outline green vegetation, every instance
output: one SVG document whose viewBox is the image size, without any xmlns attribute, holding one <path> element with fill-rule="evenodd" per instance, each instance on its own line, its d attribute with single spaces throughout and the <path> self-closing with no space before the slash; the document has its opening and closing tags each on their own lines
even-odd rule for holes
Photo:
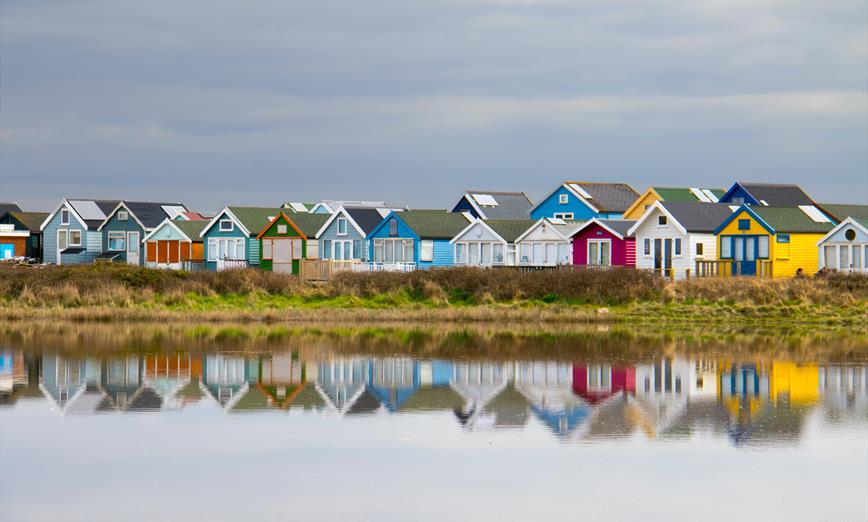
<svg viewBox="0 0 868 522">
<path fill-rule="evenodd" d="M 0 312 L 8 319 L 43 318 L 65 318 L 77 320 L 135 320 L 258 321 L 273 322 L 323 320 L 338 321 L 478 321 L 607 322 L 622 321 L 709 322 L 727 320 L 751 323 L 779 321 L 864 326 L 868 315 L 868 277 L 853 275 L 808 279 L 765 280 L 752 278 L 695 280 L 672 283 L 645 271 L 625 269 L 567 272 L 521 272 L 516 270 L 459 268 L 408 273 L 342 274 L 331 283 L 320 285 L 305 283 L 296 277 L 257 270 L 194 273 L 146 269 L 124 265 L 98 264 L 93 265 L 31 268 L 13 266 L 0 268 Z"/>
</svg>

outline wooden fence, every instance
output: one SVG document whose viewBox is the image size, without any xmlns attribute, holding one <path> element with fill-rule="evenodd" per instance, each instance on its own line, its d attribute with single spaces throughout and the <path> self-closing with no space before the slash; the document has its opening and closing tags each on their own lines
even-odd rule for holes
<svg viewBox="0 0 868 522">
<path fill-rule="evenodd" d="M 741 263 L 733 260 L 696 260 L 696 270 L 695 275 L 698 277 L 732 277 L 746 275 L 741 272 Z M 755 274 L 748 275 L 764 278 L 773 278 L 773 261 L 769 260 L 758 259 L 756 262 L 756 269 Z"/>
<path fill-rule="evenodd" d="M 299 274 L 302 280 L 318 282 L 323 282 L 331 280 L 337 273 L 348 271 L 354 271 L 356 266 L 362 264 L 357 260 L 340 261 L 328 260 L 301 259 Z"/>
</svg>

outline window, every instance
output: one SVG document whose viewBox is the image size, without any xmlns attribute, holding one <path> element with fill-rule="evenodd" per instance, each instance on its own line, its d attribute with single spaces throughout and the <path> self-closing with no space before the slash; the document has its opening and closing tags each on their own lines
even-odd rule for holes
<svg viewBox="0 0 868 522">
<path fill-rule="evenodd" d="M 69 223 L 69 210 L 67 209 L 61 209 L 60 213 L 61 225 L 68 225 Z"/>
<path fill-rule="evenodd" d="M 273 239 L 262 239 L 262 260 L 271 260 L 273 256 Z"/>
<path fill-rule="evenodd" d="M 434 242 L 431 240 L 422 240 L 420 243 L 420 261 L 429 262 L 433 262 L 434 258 Z"/>
<path fill-rule="evenodd" d="M 82 246 L 82 236 L 80 230 L 69 230 L 69 246 Z"/>
<path fill-rule="evenodd" d="M 474 242 L 468 244 L 468 264 L 473 265 L 479 265 L 479 243 Z"/>
<path fill-rule="evenodd" d="M 566 213 L 554 213 L 554 218 L 559 219 L 570 219 L 570 220 L 574 218 L 574 213 L 570 212 Z"/>
<path fill-rule="evenodd" d="M 531 245 L 523 243 L 520 246 L 520 253 L 519 262 L 525 264 L 529 264 L 531 261 L 531 256 L 532 252 Z"/>
<path fill-rule="evenodd" d="M 126 248 L 126 244 L 125 239 L 126 237 L 124 232 L 108 232 L 108 250 L 113 251 L 124 251 Z"/>
<path fill-rule="evenodd" d="M 833 269 L 837 268 L 836 261 L 836 246 L 824 246 L 824 266 Z"/>
<path fill-rule="evenodd" d="M 751 227 L 751 224 L 750 219 L 739 219 L 738 222 L 738 230 L 743 231 L 749 231 Z"/>
<path fill-rule="evenodd" d="M 208 253 L 207 260 L 212 262 L 217 260 L 217 252 L 218 248 L 216 239 L 208 239 Z"/>
<path fill-rule="evenodd" d="M 560 194 L 559 197 L 559 204 L 567 204 L 568 202 L 568 195 L 566 194 Z"/>
<path fill-rule="evenodd" d="M 389 235 L 390 237 L 394 237 L 398 235 L 398 225 L 397 220 L 393 218 L 393 219 L 390 220 L 389 225 Z"/>
<path fill-rule="evenodd" d="M 493 260 L 492 260 L 494 264 L 504 264 L 504 245 L 500 243 L 496 243 L 492 245 L 493 251 Z"/>
<path fill-rule="evenodd" d="M 117 217 L 118 221 L 127 221 L 128 219 L 128 212 L 126 211 L 121 210 L 117 212 Z"/>
<path fill-rule="evenodd" d="M 731 203 L 735 205 L 743 205 L 745 202 L 745 198 L 740 196 L 738 197 L 732 197 L 731 199 Z"/>
<path fill-rule="evenodd" d="M 645 256 L 650 256 L 651 252 L 651 240 L 647 238 L 645 238 L 643 244 L 644 242 L 643 251 Z"/>
<path fill-rule="evenodd" d="M 462 264 L 466 263 L 467 249 L 466 245 L 463 243 L 456 243 L 455 249 L 456 263 L 460 263 Z"/>
<path fill-rule="evenodd" d="M 337 240 L 332 242 L 332 254 L 328 257 L 336 261 L 349 260 L 353 258 L 353 241 L 349 240 Z"/>
<path fill-rule="evenodd" d="M 723 259 L 728 259 L 732 257 L 731 246 L 732 245 L 731 236 L 722 236 L 720 239 L 720 257 Z"/>
<path fill-rule="evenodd" d="M 337 219 L 337 236 L 343 236 L 347 235 L 347 219 L 342 217 Z"/>
<path fill-rule="evenodd" d="M 362 240 L 353 240 L 352 244 L 353 254 L 353 259 L 362 259 Z"/>
<path fill-rule="evenodd" d="M 769 256 L 769 236 L 758 236 L 758 253 L 757 257 L 767 259 Z"/>
<path fill-rule="evenodd" d="M 219 230 L 222 232 L 234 231 L 234 227 L 233 223 L 231 219 L 221 219 L 219 223 Z"/>
<path fill-rule="evenodd" d="M 283 235 L 287 234 L 287 232 L 288 228 L 286 224 L 278 224 L 277 227 L 277 233 Z"/>
<path fill-rule="evenodd" d="M 676 256 L 680 256 L 682 251 L 682 242 L 681 238 L 675 238 L 674 243 L 674 255 Z"/>
<path fill-rule="evenodd" d="M 323 240 L 323 244 L 322 255 L 323 259 L 332 259 L 332 240 Z"/>
<path fill-rule="evenodd" d="M 516 253 L 514 245 L 510 246 L 508 244 L 507 249 L 506 264 L 513 267 L 516 263 Z"/>
<path fill-rule="evenodd" d="M 374 239 L 374 262 L 381 263 L 412 263 L 414 254 L 413 249 L 414 247 L 412 239 Z"/>
<path fill-rule="evenodd" d="M 848 241 L 852 241 L 855 240 L 856 236 L 856 231 L 853 229 L 847 229 L 845 232 L 845 237 Z"/>
<path fill-rule="evenodd" d="M 591 240 L 587 242 L 587 264 L 590 265 L 609 266 L 611 263 L 611 242 L 608 240 Z"/>
<path fill-rule="evenodd" d="M 208 241 L 208 261 L 229 260 L 245 260 L 245 243 L 243 238 L 210 238 Z"/>
<path fill-rule="evenodd" d="M 128 236 L 127 247 L 127 253 L 133 253 L 138 252 L 140 247 L 139 234 L 138 232 L 129 232 Z"/>
<path fill-rule="evenodd" d="M 571 244 L 558 244 L 558 264 L 570 264 Z"/>
<path fill-rule="evenodd" d="M 698 256 L 703 256 L 704 254 L 704 244 L 702 243 L 696 243 L 695 250 L 695 255 Z"/>
<path fill-rule="evenodd" d="M 492 262 L 492 243 L 480 243 L 480 264 L 484 266 L 489 266 Z"/>
<path fill-rule="evenodd" d="M 658 226 L 663 226 L 667 225 L 668 221 L 668 217 L 664 215 L 660 215 L 662 216 L 658 216 L 657 222 Z"/>
<path fill-rule="evenodd" d="M 790 241 L 790 235 L 788 234 L 778 234 L 776 237 L 776 242 L 779 243 L 789 243 Z"/>
</svg>

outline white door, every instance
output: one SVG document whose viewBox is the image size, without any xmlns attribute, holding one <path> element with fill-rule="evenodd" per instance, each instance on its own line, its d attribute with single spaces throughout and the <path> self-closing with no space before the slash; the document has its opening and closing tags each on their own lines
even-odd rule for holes
<svg viewBox="0 0 868 522">
<path fill-rule="evenodd" d="M 283 273 L 292 273 L 292 240 L 288 239 L 275 239 L 273 245 L 273 271 Z"/>
<path fill-rule="evenodd" d="M 140 234 L 136 231 L 131 231 L 127 233 L 127 250 L 126 255 L 128 264 L 139 265 L 140 263 Z"/>
<path fill-rule="evenodd" d="M 61 264 L 61 252 L 67 248 L 68 244 L 68 230 L 64 229 L 57 230 L 57 251 L 56 264 L 59 265 Z"/>
</svg>

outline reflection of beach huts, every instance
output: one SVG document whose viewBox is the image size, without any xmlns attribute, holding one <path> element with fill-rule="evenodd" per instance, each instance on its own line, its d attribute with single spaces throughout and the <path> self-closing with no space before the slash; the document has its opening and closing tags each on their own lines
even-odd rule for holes
<svg viewBox="0 0 868 522">
<path fill-rule="evenodd" d="M 54 403 L 57 408 L 63 412 L 67 412 L 85 392 L 89 385 L 92 389 L 100 381 L 100 366 L 98 361 L 80 358 L 69 358 L 61 355 L 45 353 L 42 359 L 42 375 L 40 388 L 45 396 Z"/>
<path fill-rule="evenodd" d="M 516 363 L 515 386 L 527 400 L 534 415 L 554 433 L 561 436 L 571 433 L 588 419 L 592 411 L 590 405 L 574 393 L 574 383 L 573 364 L 547 361 Z"/>
<path fill-rule="evenodd" d="M 868 366 L 850 366 L 828 365 L 820 368 L 818 383 L 825 407 L 825 411 L 828 422 L 841 423 L 853 421 L 864 423 L 868 420 Z"/>
<path fill-rule="evenodd" d="M 261 358 L 258 364 L 259 368 L 258 380 L 250 385 L 245 394 L 232 404 L 232 412 L 297 409 L 310 410 L 319 410 L 325 408 L 326 401 L 317 389 L 315 383 L 307 381 L 308 370 L 315 376 L 316 368 L 309 369 L 299 358 L 297 354 L 292 352 L 284 352 Z"/>
<path fill-rule="evenodd" d="M 596 404 L 622 392 L 635 392 L 636 380 L 636 369 L 631 367 L 620 367 L 603 364 L 591 364 L 577 363 L 572 366 L 572 388 L 575 394 L 591 404 Z"/>
<path fill-rule="evenodd" d="M 231 409 L 235 401 L 239 400 L 248 390 L 251 383 L 255 384 L 259 373 L 258 363 L 255 359 L 229 354 L 213 354 L 204 356 L 201 383 L 203 390 L 227 410 Z"/>
</svg>

